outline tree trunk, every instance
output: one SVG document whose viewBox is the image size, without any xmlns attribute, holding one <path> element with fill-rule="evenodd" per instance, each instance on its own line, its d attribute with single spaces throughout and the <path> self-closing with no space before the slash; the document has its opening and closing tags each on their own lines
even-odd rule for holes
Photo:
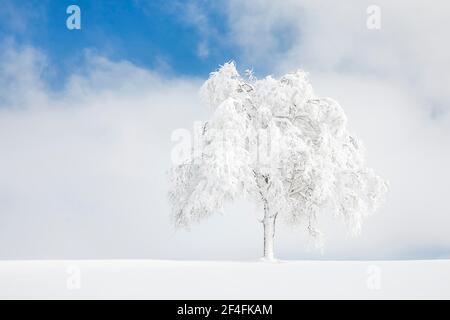
<svg viewBox="0 0 450 320">
<path fill-rule="evenodd" d="M 275 222 L 276 216 L 270 216 L 266 209 L 265 211 L 265 215 L 263 220 L 264 232 L 264 259 L 267 260 L 274 260 L 274 244 L 275 226 Z"/>
</svg>

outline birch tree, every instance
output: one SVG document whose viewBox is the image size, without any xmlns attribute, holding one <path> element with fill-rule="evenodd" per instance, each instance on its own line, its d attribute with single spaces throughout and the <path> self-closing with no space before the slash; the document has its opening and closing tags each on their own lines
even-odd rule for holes
<svg viewBox="0 0 450 320">
<path fill-rule="evenodd" d="M 197 147 L 187 158 L 173 166 L 170 176 L 171 180 L 170 198 L 174 224 L 179 227 L 186 227 L 215 213 L 222 212 L 226 202 L 242 198 L 252 201 L 260 207 L 262 212 L 260 221 L 264 231 L 264 259 L 274 260 L 274 241 L 276 221 L 281 217 L 284 222 L 304 227 L 306 231 L 315 241 L 320 242 L 321 234 L 318 224 L 318 214 L 331 210 L 335 216 L 343 219 L 353 234 L 360 233 L 362 220 L 377 209 L 387 189 L 387 183 L 365 165 L 363 144 L 347 128 L 347 119 L 341 106 L 333 99 L 320 97 L 315 95 L 305 73 L 301 70 L 287 74 L 277 79 L 270 76 L 259 80 L 250 75 L 243 77 L 237 72 L 234 62 L 229 62 L 212 74 L 199 91 L 212 113 L 211 119 L 202 123 L 195 138 Z"/>
</svg>

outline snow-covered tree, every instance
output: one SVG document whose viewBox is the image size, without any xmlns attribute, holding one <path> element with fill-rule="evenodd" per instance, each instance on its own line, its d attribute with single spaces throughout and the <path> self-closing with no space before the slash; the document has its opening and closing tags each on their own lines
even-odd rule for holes
<svg viewBox="0 0 450 320">
<path fill-rule="evenodd" d="M 387 184 L 370 169 L 366 167 L 361 142 L 347 130 L 347 119 L 340 105 L 335 100 L 315 96 L 305 73 L 300 70 L 277 79 L 270 76 L 260 80 L 255 79 L 250 72 L 245 79 L 238 74 L 234 62 L 224 64 L 218 71 L 212 73 L 201 89 L 202 96 L 213 112 L 211 119 L 203 123 L 196 138 L 197 150 L 193 150 L 192 155 L 172 168 L 170 197 L 176 226 L 184 227 L 223 210 L 225 202 L 241 198 L 249 199 L 260 205 L 262 213 L 261 219 L 264 229 L 264 257 L 269 260 L 274 258 L 273 250 L 276 219 L 281 216 L 289 224 L 304 225 L 309 235 L 320 242 L 321 234 L 317 225 L 317 215 L 326 210 L 333 210 L 336 216 L 344 218 L 353 234 L 359 233 L 363 218 L 376 209 L 387 189 Z"/>
</svg>

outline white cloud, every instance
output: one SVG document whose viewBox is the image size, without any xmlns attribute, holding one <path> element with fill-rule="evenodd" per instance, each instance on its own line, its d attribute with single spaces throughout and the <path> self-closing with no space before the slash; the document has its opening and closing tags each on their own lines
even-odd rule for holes
<svg viewBox="0 0 450 320">
<path fill-rule="evenodd" d="M 0 151 L 0 258 L 91 257 L 144 256 L 149 253 L 165 255 L 171 245 L 167 240 L 173 233 L 168 218 L 166 171 L 170 165 L 171 131 L 179 127 L 187 127 L 203 113 L 196 97 L 200 82 L 195 79 L 166 79 L 150 71 L 141 69 L 127 62 L 115 62 L 88 53 L 82 73 L 72 75 L 61 91 L 50 90 L 43 79 L 45 68 L 45 57 L 33 48 L 19 48 L 7 45 L 0 59 Z"/>
<path fill-rule="evenodd" d="M 447 1 L 435 1 L 432 6 L 426 1 L 377 1 L 381 11 L 382 24 L 380 30 L 369 30 L 366 26 L 367 15 L 366 10 L 373 2 L 367 1 L 359 1 L 333 2 L 321 0 L 317 1 L 285 1 L 281 3 L 270 1 L 257 1 L 249 0 L 242 7 L 239 1 L 232 1 L 229 7 L 229 18 L 232 37 L 242 49 L 247 63 L 268 65 L 269 69 L 276 72 L 285 72 L 302 66 L 310 71 L 349 73 L 377 76 L 381 79 L 396 80 L 403 82 L 417 94 L 433 103 L 449 104 L 450 100 L 447 85 L 450 81 L 450 74 L 444 70 L 450 70 L 450 46 L 446 40 L 450 24 L 448 17 L 450 5 Z M 280 43 L 280 39 L 286 40 Z"/>
</svg>

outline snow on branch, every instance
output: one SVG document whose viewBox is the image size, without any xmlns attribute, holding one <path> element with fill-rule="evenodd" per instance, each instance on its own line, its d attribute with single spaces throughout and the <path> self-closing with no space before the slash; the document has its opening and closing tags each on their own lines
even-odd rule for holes
<svg viewBox="0 0 450 320">
<path fill-rule="evenodd" d="M 330 209 L 345 220 L 352 233 L 359 233 L 364 217 L 377 209 L 387 190 L 387 183 L 365 165 L 363 144 L 347 130 L 347 118 L 341 106 L 334 99 L 318 97 L 314 94 L 305 72 L 300 70 L 277 79 L 270 76 L 259 80 L 252 76 L 245 79 L 238 74 L 234 62 L 229 62 L 211 74 L 200 90 L 203 100 L 214 112 L 197 137 L 201 149 L 186 161 L 172 167 L 170 196 L 174 221 L 177 226 L 187 227 L 192 223 L 222 211 L 225 203 L 242 197 L 251 200 L 267 209 L 265 215 L 271 219 L 281 215 L 287 223 L 304 225 L 307 232 L 314 238 L 319 238 L 317 216 L 326 209 Z"/>
</svg>

